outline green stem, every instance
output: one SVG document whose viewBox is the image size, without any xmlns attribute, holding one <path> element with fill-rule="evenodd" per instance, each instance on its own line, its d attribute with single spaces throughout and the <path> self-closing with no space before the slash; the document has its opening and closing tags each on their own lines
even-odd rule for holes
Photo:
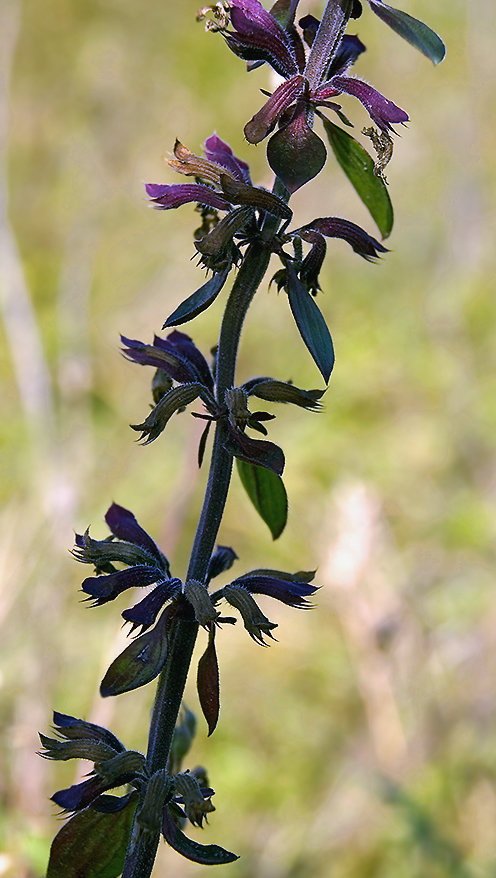
<svg viewBox="0 0 496 878">
<path fill-rule="evenodd" d="M 175 621 L 172 625 L 169 637 L 170 643 L 166 663 L 159 679 L 150 728 L 147 758 L 147 763 L 150 773 L 166 767 L 198 630 L 197 621 L 182 618 Z M 225 391 L 233 385 L 241 331 L 249 305 L 266 272 L 270 258 L 270 248 L 260 241 L 249 247 L 233 286 L 223 317 L 217 355 L 217 398 L 220 406 L 224 404 Z M 205 581 L 209 562 L 214 548 L 228 493 L 233 464 L 232 455 L 224 449 L 228 431 L 223 421 L 217 422 L 206 492 L 190 559 L 187 578 Z M 142 829 L 135 821 L 122 878 L 150 878 L 159 841 L 158 836 Z"/>
</svg>

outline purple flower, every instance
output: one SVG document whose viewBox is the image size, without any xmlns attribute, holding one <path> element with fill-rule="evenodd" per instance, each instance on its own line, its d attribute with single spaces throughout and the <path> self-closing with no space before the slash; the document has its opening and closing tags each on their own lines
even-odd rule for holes
<svg viewBox="0 0 496 878">
<path fill-rule="evenodd" d="M 258 227 L 258 215 L 268 213 L 284 219 L 291 219 L 291 211 L 283 200 L 265 190 L 253 186 L 247 163 L 235 156 L 230 146 L 214 133 L 204 142 L 204 157 L 195 155 L 182 144 L 176 140 L 172 157 L 167 163 L 180 174 L 195 177 L 195 183 L 169 184 L 148 183 L 145 188 L 153 206 L 160 210 L 174 209 L 186 203 L 196 203 L 201 209 L 203 223 L 196 233 L 196 245 L 202 265 L 218 273 L 223 272 L 239 261 L 239 245 L 248 240 Z M 227 215 L 221 221 L 217 211 L 226 211 Z M 222 284 L 216 289 L 215 296 L 220 291 Z M 228 277 L 226 272 L 222 282 Z"/>
<path fill-rule="evenodd" d="M 350 94 L 360 100 L 375 123 L 383 131 L 392 131 L 392 125 L 408 121 L 408 114 L 371 86 L 361 80 L 345 75 L 347 70 L 365 48 L 357 36 L 344 36 L 324 70 L 320 82 L 312 88 L 306 77 L 306 56 L 304 42 L 311 46 L 319 26 L 317 19 L 308 15 L 300 20 L 302 36 L 295 27 L 294 20 L 298 2 L 276 3 L 271 12 L 266 11 L 259 0 L 229 0 L 230 28 L 226 25 L 218 27 L 231 51 L 252 64 L 267 62 L 285 81 L 274 91 L 262 108 L 245 126 L 245 136 L 250 143 L 260 143 L 279 124 L 279 131 L 274 134 L 268 146 L 269 164 L 291 193 L 320 172 L 326 160 L 326 150 L 322 141 L 312 130 L 315 109 L 321 107 L 334 110 L 343 118 L 339 106 L 328 100 L 343 93 Z M 355 4 L 351 14 L 356 18 L 361 12 L 360 4 Z"/>
<path fill-rule="evenodd" d="M 139 625 L 144 630 L 152 625 L 163 606 L 180 592 L 180 580 L 171 578 L 168 561 L 153 540 L 139 524 L 132 512 L 113 502 L 104 517 L 112 536 L 101 541 L 91 539 L 88 531 L 82 535 L 76 535 L 76 546 L 73 553 L 77 560 L 94 565 L 97 575 L 86 578 L 82 584 L 82 589 L 94 606 L 100 606 L 115 599 L 126 590 L 156 585 L 155 589 L 136 605 L 122 613 L 124 620 L 132 623 L 133 629 Z M 127 564 L 127 569 L 117 569 L 115 564 Z"/>
</svg>

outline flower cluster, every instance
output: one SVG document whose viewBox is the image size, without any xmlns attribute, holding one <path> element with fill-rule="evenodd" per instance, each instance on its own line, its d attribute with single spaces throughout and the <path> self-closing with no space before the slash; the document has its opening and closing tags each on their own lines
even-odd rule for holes
<svg viewBox="0 0 496 878">
<path fill-rule="evenodd" d="M 394 124 L 408 122 L 408 114 L 363 80 L 348 75 L 349 68 L 366 48 L 358 37 L 341 34 L 339 42 L 331 41 L 316 82 L 308 74 L 308 55 L 306 48 L 311 50 L 321 22 L 309 14 L 299 20 L 300 30 L 294 25 L 298 2 L 276 3 L 271 12 L 267 12 L 258 0 L 229 0 L 226 8 L 228 13 L 217 26 L 231 51 L 249 62 L 266 62 L 284 80 L 270 96 L 266 103 L 245 125 L 244 132 L 247 140 L 254 144 L 261 142 L 279 125 L 279 129 L 269 142 L 267 152 L 269 164 L 291 194 L 319 173 L 326 161 L 327 153 L 323 141 L 313 130 L 314 114 L 322 107 L 334 111 L 345 124 L 350 124 L 340 108 L 332 99 L 342 94 L 352 95 L 361 102 L 381 132 L 390 132 Z M 361 7 L 356 2 L 350 12 L 355 18 L 361 13 Z"/>
<path fill-rule="evenodd" d="M 219 862 L 233 862 L 237 856 L 215 845 L 204 846 L 187 838 L 182 831 L 186 821 L 201 828 L 209 813 L 216 811 L 211 800 L 215 791 L 210 787 L 205 769 L 199 766 L 191 770 L 181 771 L 181 764 L 191 745 L 195 730 L 195 716 L 186 707 L 175 729 L 168 769 L 150 774 L 144 754 L 129 750 L 106 728 L 56 711 L 53 716 L 55 738 L 40 734 L 41 756 L 51 760 L 88 760 L 94 764 L 88 779 L 56 792 L 51 800 L 71 817 L 56 837 L 51 852 L 51 863 L 66 858 L 68 850 L 77 850 L 77 868 L 80 875 L 104 873 L 103 868 L 112 862 L 115 876 L 121 873 L 128 835 L 135 815 L 139 825 L 151 831 L 160 831 L 168 844 L 188 859 L 207 865 Z M 122 795 L 109 795 L 108 791 L 123 788 Z"/>
<path fill-rule="evenodd" d="M 173 416 L 194 404 L 204 407 L 192 414 L 206 423 L 197 450 L 201 467 L 212 423 L 216 430 L 205 499 L 185 579 L 173 576 L 166 556 L 129 510 L 113 502 L 104 517 L 111 534 L 99 541 L 88 530 L 75 536 L 74 558 L 94 569 L 81 583 L 86 602 L 97 608 L 133 589 L 143 593 L 121 612 L 132 639 L 105 672 L 99 691 L 104 698 L 130 692 L 162 675 L 152 716 L 147 755 L 128 749 L 106 728 L 60 713 L 54 713 L 54 738 L 41 734 L 42 756 L 52 760 L 86 759 L 94 765 L 86 779 L 54 794 L 53 802 L 71 816 L 53 841 L 46 878 L 79 878 L 84 875 L 138 875 L 148 878 L 160 833 L 178 853 L 203 865 L 231 863 L 238 857 L 216 845 L 200 845 L 182 833 L 186 822 L 201 828 L 215 807 L 205 768 L 182 769 L 195 733 L 196 718 L 181 702 L 198 628 L 204 628 L 208 640 L 197 666 L 197 693 L 210 736 L 216 727 L 221 706 L 216 638 L 223 625 L 241 623 L 256 644 L 267 647 L 277 627 L 258 603 L 268 597 L 295 609 L 310 609 L 315 571 L 286 572 L 262 567 L 232 578 L 225 576 L 238 558 L 231 546 L 214 546 L 228 494 L 233 457 L 244 488 L 275 540 L 286 526 L 288 502 L 281 476 L 286 462 L 282 448 L 267 439 L 272 412 L 250 408 L 252 401 L 291 404 L 317 413 L 325 389 L 304 390 L 293 383 L 259 375 L 235 387 L 236 355 L 245 314 L 274 254 L 282 264 L 272 279 L 286 294 L 298 331 L 327 385 L 335 361 L 331 335 L 315 299 L 321 289 L 320 276 L 329 238 L 343 239 L 363 260 L 374 261 L 387 251 L 386 246 L 355 223 L 337 216 L 320 216 L 293 228 L 289 196 L 322 171 L 328 151 L 313 125 L 320 118 L 331 149 L 385 239 L 392 231 L 393 213 L 383 173 L 392 152 L 394 126 L 408 122 L 408 113 L 364 80 L 349 73 L 366 48 L 358 36 L 345 33 L 350 19 L 359 19 L 363 10 L 361 0 L 327 0 L 321 21 L 308 14 L 296 20 L 300 0 L 277 0 L 268 12 L 258 0 L 218 0 L 198 13 L 250 70 L 267 63 L 281 80 L 262 106 L 244 126 L 245 138 L 253 145 L 268 139 L 267 158 L 276 176 L 272 192 L 253 184 L 248 165 L 215 133 L 208 137 L 199 156 L 177 140 L 167 164 L 190 181 L 174 184 L 148 183 L 145 190 L 153 208 L 165 211 L 192 202 L 202 218 L 193 238 L 197 257 L 209 279 L 175 308 L 162 329 L 174 327 L 165 338 L 155 336 L 151 344 L 122 336 L 124 357 L 154 369 L 152 384 L 153 407 L 141 423 L 131 425 L 145 446 L 159 437 Z M 204 312 L 219 295 L 231 270 L 241 265 L 223 319 L 218 350 L 210 364 L 189 336 L 176 328 Z M 445 55 L 442 40 L 424 24 L 379 0 L 367 0 L 369 8 L 385 23 L 436 63 Z M 354 96 L 369 114 L 373 126 L 365 130 L 377 152 L 376 162 L 346 129 L 353 127 L 336 98 Z M 220 576 L 230 580 L 215 589 L 211 582 Z"/>
<path fill-rule="evenodd" d="M 213 211 L 203 233 L 195 242 L 203 264 L 214 272 L 212 278 L 179 305 L 166 321 L 164 327 L 181 325 L 206 310 L 216 299 L 226 280 L 231 266 L 238 260 L 241 246 L 259 240 L 266 216 L 274 216 L 284 223 L 279 232 L 263 243 L 281 258 L 284 269 L 278 276 L 278 288 L 285 287 L 299 332 L 327 383 L 334 364 L 334 352 L 331 338 L 322 314 L 309 295 L 320 289 L 319 276 L 326 250 L 325 238 L 339 238 L 347 242 L 357 254 L 370 261 L 388 251 L 380 242 L 355 223 L 335 216 L 317 218 L 298 229 L 286 231 L 293 214 L 283 200 L 274 194 L 251 185 L 248 166 L 234 155 L 229 145 L 213 133 L 204 144 L 205 159 L 195 155 L 176 142 L 174 153 L 176 158 L 168 163 L 182 174 L 193 174 L 200 183 L 171 185 L 151 183 L 145 187 L 154 207 L 163 210 L 172 209 L 189 202 Z M 153 440 L 173 412 L 200 396 L 212 416 L 217 417 L 211 398 L 212 382 L 201 389 L 198 383 L 197 362 L 194 369 L 188 368 L 188 377 L 178 379 L 189 384 L 179 392 L 173 393 L 140 426 L 149 441 Z M 168 336 L 167 342 L 155 338 L 155 352 L 140 342 L 124 338 L 127 356 L 136 361 L 159 367 L 159 348 L 180 348 L 182 336 Z M 283 248 L 290 240 L 293 244 L 309 243 L 312 247 L 305 258 L 287 254 Z M 216 213 L 220 209 L 228 212 L 221 221 Z M 232 207 L 242 201 L 242 207 Z M 204 378 L 206 364 L 202 368 Z"/>
<path fill-rule="evenodd" d="M 93 565 L 96 575 L 85 578 L 81 588 L 95 607 L 116 599 L 128 589 L 153 587 L 142 600 L 122 612 L 123 619 L 131 624 L 131 633 L 139 628 L 141 632 L 111 664 L 102 681 L 100 689 L 102 696 L 117 695 L 140 687 L 151 681 L 162 671 L 167 655 L 169 630 L 173 618 L 194 619 L 210 633 L 206 652 L 200 660 L 198 679 L 199 696 L 211 733 L 217 722 L 219 706 L 217 662 L 214 643 L 216 628 L 223 623 L 233 624 L 235 619 L 221 615 L 216 606 L 222 601 L 238 611 L 249 634 L 257 642 L 265 646 L 265 636 L 271 637 L 276 625 L 268 620 L 252 595 L 266 595 L 290 606 L 303 609 L 309 606 L 308 597 L 316 592 L 316 586 L 311 584 L 314 574 L 310 572 L 290 574 L 275 570 L 259 569 L 243 575 L 213 593 L 207 589 L 212 579 L 230 569 L 237 557 L 233 549 L 221 546 L 212 554 L 205 583 L 171 577 L 167 559 L 128 509 L 113 503 L 104 517 L 112 535 L 101 541 L 93 540 L 88 533 L 76 536 L 75 557 L 81 562 Z M 105 791 L 94 782 L 83 789 Z M 126 565 L 124 569 L 118 569 L 117 565 Z"/>
<path fill-rule="evenodd" d="M 265 440 L 255 439 L 247 435 L 246 429 L 250 428 L 266 436 L 268 431 L 262 422 L 273 419 L 275 415 L 262 411 L 251 412 L 248 408 L 248 400 L 251 396 L 274 402 L 292 403 L 310 410 L 318 410 L 323 391 L 301 389 L 288 382 L 277 381 L 264 377 L 252 379 L 239 387 L 228 389 L 222 401 L 216 398 L 214 376 L 206 360 L 187 334 L 175 330 L 164 339 L 155 336 L 153 345 L 122 337 L 125 357 L 136 363 L 154 367 L 158 370 L 154 379 L 154 385 L 160 384 L 161 389 L 160 399 L 155 394 L 156 404 L 143 423 L 131 426 L 141 433 L 141 439 L 147 444 L 158 437 L 174 413 L 182 410 L 196 399 L 200 398 L 207 413 L 195 413 L 196 417 L 208 421 L 199 445 L 199 464 L 202 462 L 209 429 L 212 423 L 224 419 L 229 436 L 226 448 L 235 458 L 267 468 L 281 476 L 284 468 L 284 454 L 278 446 Z"/>
</svg>

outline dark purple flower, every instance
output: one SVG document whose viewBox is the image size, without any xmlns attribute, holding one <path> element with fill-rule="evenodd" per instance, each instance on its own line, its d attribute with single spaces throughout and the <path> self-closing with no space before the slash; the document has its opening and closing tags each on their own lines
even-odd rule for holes
<svg viewBox="0 0 496 878">
<path fill-rule="evenodd" d="M 211 370 L 206 360 L 187 334 L 174 330 L 164 339 L 155 335 L 153 345 L 147 345 L 140 341 L 120 336 L 124 347 L 123 353 L 126 358 L 138 364 L 152 366 L 163 370 L 175 381 L 181 383 L 201 382 L 209 389 L 213 389 L 213 378 Z"/>
<path fill-rule="evenodd" d="M 163 572 L 159 568 L 137 565 L 127 569 L 104 575 L 85 579 L 82 584 L 82 590 L 89 595 L 88 600 L 93 599 L 93 606 L 99 606 L 113 600 L 126 590 L 130 588 L 139 588 L 151 585 L 163 577 Z"/>
<path fill-rule="evenodd" d="M 233 581 L 232 585 L 241 585 L 252 594 L 263 594 L 278 600 L 290 606 L 303 609 L 312 607 L 307 598 L 317 591 L 318 587 L 304 581 L 300 581 L 296 578 L 298 574 L 293 575 L 279 573 L 278 571 L 260 570 L 246 574 Z"/>
<path fill-rule="evenodd" d="M 354 251 L 368 261 L 372 261 L 388 251 L 379 241 L 367 233 L 357 224 L 339 217 L 321 217 L 291 233 L 292 238 L 297 236 L 310 243 L 315 247 L 319 248 L 319 254 L 315 261 L 321 264 L 322 244 L 326 245 L 322 236 L 340 238 L 346 241 Z"/>
<path fill-rule="evenodd" d="M 238 258 L 234 238 L 242 238 L 250 229 L 256 217 L 256 211 L 271 213 L 286 218 L 291 217 L 291 212 L 285 203 L 276 196 L 252 185 L 248 165 L 234 154 L 230 146 L 214 133 L 205 141 L 204 148 L 205 157 L 197 156 L 176 140 L 173 157 L 167 162 L 176 172 L 195 178 L 196 183 L 167 185 L 154 183 L 146 184 L 146 191 L 154 207 L 163 210 L 176 208 L 188 202 L 195 203 L 213 211 L 210 221 L 199 232 L 197 247 L 203 255 L 202 262 L 208 268 L 218 270 L 223 258 L 231 266 Z M 220 240 L 216 228 L 219 223 L 217 210 L 228 211 L 228 216 L 222 228 L 227 227 L 227 232 Z M 231 210 L 237 204 L 248 209 L 242 212 Z M 233 213 L 237 219 L 234 223 L 229 220 Z M 209 247 L 207 242 L 213 238 L 213 246 Z"/>
<path fill-rule="evenodd" d="M 65 812 L 77 812 L 87 807 L 103 793 L 107 790 L 117 785 L 109 782 L 98 776 L 93 776 L 87 780 L 68 788 L 57 791 L 51 798 L 53 802 L 57 805 Z"/>
<path fill-rule="evenodd" d="M 362 102 L 372 119 L 382 131 L 392 130 L 392 125 L 408 121 L 408 115 L 371 86 L 361 80 L 343 75 L 365 49 L 358 37 L 345 35 L 325 66 L 319 84 L 311 87 L 306 78 L 306 57 L 302 38 L 294 24 L 297 3 L 276 3 L 271 12 L 266 11 L 259 0 L 230 0 L 229 5 L 231 29 L 227 25 L 218 27 L 230 49 L 238 56 L 250 62 L 267 63 L 285 80 L 274 92 L 263 107 L 245 126 L 245 136 L 250 143 L 260 143 L 278 124 L 281 130 L 272 137 L 268 147 L 269 164 L 291 193 L 320 172 L 326 160 L 326 151 L 323 142 L 312 132 L 315 108 L 322 107 L 335 110 L 343 119 L 339 106 L 328 100 L 343 93 L 352 95 Z M 311 46 L 320 24 L 313 16 L 305 16 L 299 22 L 305 42 Z M 361 12 L 360 4 L 355 4 L 351 14 L 356 18 Z"/>
<path fill-rule="evenodd" d="M 105 514 L 105 520 L 112 534 L 120 540 L 123 540 L 141 547 L 154 556 L 160 566 L 168 566 L 164 556 L 154 541 L 139 524 L 131 511 L 113 502 Z"/>
<path fill-rule="evenodd" d="M 140 625 L 142 633 L 154 624 L 158 614 L 166 602 L 179 594 L 181 589 L 181 581 L 178 579 L 173 579 L 166 582 L 161 582 L 148 594 L 140 601 L 132 607 L 125 610 L 121 614 L 125 621 L 132 624 L 131 634 Z"/>
<path fill-rule="evenodd" d="M 344 93 L 354 96 L 361 102 L 369 114 L 371 118 L 382 131 L 392 131 L 392 124 L 404 123 L 409 120 L 407 113 L 385 97 L 373 87 L 359 79 L 342 75 L 335 75 L 326 82 L 315 91 L 313 97 L 314 106 L 326 105 L 328 98 Z"/>
<path fill-rule="evenodd" d="M 92 540 L 88 533 L 76 536 L 76 548 L 73 553 L 79 561 L 93 564 L 98 575 L 86 578 L 82 584 L 82 590 L 87 594 L 92 606 L 99 606 L 113 600 L 128 589 L 143 588 L 156 584 L 155 588 L 141 601 L 122 613 L 123 619 L 132 623 L 132 630 L 139 626 L 145 630 L 151 626 L 165 603 L 175 598 L 180 591 L 181 580 L 171 578 L 168 561 L 148 533 L 141 527 L 132 513 L 120 505 L 113 503 L 104 516 L 113 536 L 101 541 Z M 128 569 L 115 569 L 115 563 L 125 563 Z"/>
</svg>

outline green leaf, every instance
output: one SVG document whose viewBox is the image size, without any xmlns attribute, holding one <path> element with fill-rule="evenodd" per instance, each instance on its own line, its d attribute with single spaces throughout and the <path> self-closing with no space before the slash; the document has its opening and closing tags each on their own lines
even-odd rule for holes
<svg viewBox="0 0 496 878">
<path fill-rule="evenodd" d="M 392 29 L 431 60 L 434 64 L 438 64 L 445 58 L 446 48 L 440 37 L 424 23 L 404 12 L 388 6 L 378 0 L 369 0 L 369 4 L 373 12 Z"/>
<path fill-rule="evenodd" d="M 230 269 L 227 269 L 222 272 L 215 273 L 212 278 L 179 305 L 177 309 L 170 315 L 164 324 L 163 328 L 179 325 L 189 321 L 208 308 L 216 298 L 226 281 Z"/>
<path fill-rule="evenodd" d="M 332 340 L 327 325 L 323 316 L 311 295 L 297 277 L 293 267 L 288 262 L 287 269 L 288 282 L 287 289 L 290 306 L 296 323 L 301 336 L 327 384 L 334 364 L 334 352 Z"/>
<path fill-rule="evenodd" d="M 129 803 L 123 810 L 115 813 L 102 813 L 88 808 L 72 817 L 58 832 L 52 843 L 46 878 L 116 878 L 121 875 L 138 796 L 134 794 Z"/>
<path fill-rule="evenodd" d="M 393 208 L 385 182 L 374 173 L 374 161 L 362 145 L 358 142 L 344 130 L 327 119 L 323 119 L 324 127 L 331 147 L 338 162 L 376 223 L 384 239 L 390 235 L 393 226 L 394 218 Z"/>
<path fill-rule="evenodd" d="M 288 507 L 287 494 L 281 477 L 271 470 L 237 459 L 237 468 L 242 484 L 255 508 L 270 530 L 274 540 L 280 536 L 284 529 L 287 521 Z"/>
</svg>

